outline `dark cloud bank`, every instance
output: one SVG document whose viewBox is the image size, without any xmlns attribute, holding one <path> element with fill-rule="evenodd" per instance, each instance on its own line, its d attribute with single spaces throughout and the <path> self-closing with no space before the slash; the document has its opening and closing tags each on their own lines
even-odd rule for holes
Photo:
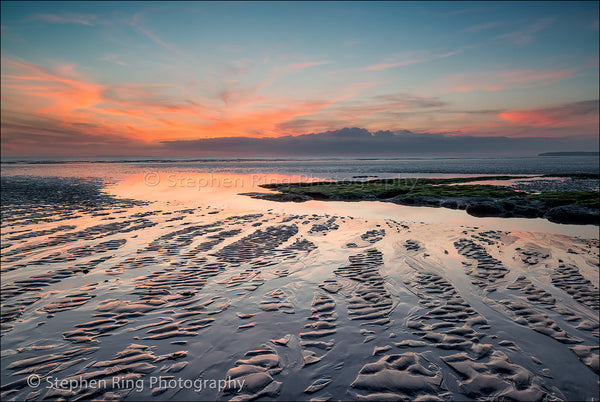
<svg viewBox="0 0 600 402">
<path fill-rule="evenodd" d="M 544 152 L 594 150 L 598 150 L 598 139 L 579 137 L 566 138 L 534 137 L 511 138 L 502 136 L 490 137 L 482 137 L 426 133 L 416 133 L 406 130 L 394 132 L 390 131 L 380 131 L 372 133 L 365 129 L 355 127 L 315 134 L 269 138 L 233 137 L 190 140 L 162 141 L 163 146 L 173 154 L 183 153 L 187 154 L 254 155 L 322 156 L 329 155 L 341 156 L 368 155 L 395 155 L 399 156 L 422 155 L 534 155 Z"/>
</svg>

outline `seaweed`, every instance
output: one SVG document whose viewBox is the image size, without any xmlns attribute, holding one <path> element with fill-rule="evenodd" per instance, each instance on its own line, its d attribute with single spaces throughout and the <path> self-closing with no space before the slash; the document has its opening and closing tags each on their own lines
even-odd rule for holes
<svg viewBox="0 0 600 402">
<path fill-rule="evenodd" d="M 470 214 L 476 216 L 518 217 L 532 218 L 543 217 L 559 223 L 599 224 L 600 197 L 598 192 L 590 191 L 551 191 L 538 194 L 529 194 L 506 186 L 473 184 L 461 184 L 484 180 L 504 180 L 528 177 L 530 176 L 480 176 L 476 177 L 442 178 L 413 178 L 379 179 L 360 181 L 319 182 L 305 183 L 277 184 L 262 185 L 262 187 L 278 191 L 278 193 L 249 193 L 251 197 L 283 202 L 288 201 L 301 202 L 313 199 L 320 200 L 353 201 L 374 200 L 390 202 L 403 205 L 444 207 L 454 209 L 464 209 Z M 588 174 L 577 174 L 577 177 L 587 178 Z"/>
</svg>

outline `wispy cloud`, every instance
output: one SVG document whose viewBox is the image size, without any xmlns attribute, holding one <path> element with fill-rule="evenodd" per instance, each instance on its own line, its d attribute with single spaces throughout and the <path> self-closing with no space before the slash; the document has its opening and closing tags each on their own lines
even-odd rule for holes
<svg viewBox="0 0 600 402">
<path fill-rule="evenodd" d="M 282 123 L 277 126 L 288 134 L 307 132 L 316 132 L 324 129 L 339 128 L 346 125 L 350 125 L 380 129 L 387 129 L 396 128 L 400 120 L 400 114 L 404 113 L 410 118 L 423 113 L 430 113 L 448 105 L 437 98 L 404 93 L 393 93 L 366 97 L 354 98 L 350 97 L 343 99 L 316 112 L 309 116 L 301 116 Z"/>
<path fill-rule="evenodd" d="M 10 41 L 19 42 L 21 43 L 25 41 L 23 37 L 19 34 L 16 32 L 15 28 L 5 25 L 1 25 L 1 31 L 2 39 L 6 41 Z"/>
<path fill-rule="evenodd" d="M 463 30 L 461 32 L 474 33 L 504 25 L 504 22 L 500 21 L 491 21 L 489 22 L 469 27 Z"/>
<path fill-rule="evenodd" d="M 496 39 L 506 39 L 511 41 L 518 45 L 526 45 L 532 42 L 534 38 L 534 34 L 550 26 L 557 20 L 556 16 L 551 18 L 547 18 L 541 19 L 534 23 L 524 28 L 524 29 L 508 33 L 497 36 Z"/>
<path fill-rule="evenodd" d="M 461 15 L 462 14 L 480 11 L 483 9 L 480 7 L 470 7 L 472 8 L 467 8 L 456 10 L 442 14 L 442 15 L 447 16 Z"/>
<path fill-rule="evenodd" d="M 35 21 L 42 21 L 47 23 L 60 24 L 76 24 L 88 26 L 95 26 L 101 24 L 106 24 L 106 21 L 101 21 L 98 17 L 94 15 L 85 14 L 63 13 L 65 14 L 36 14 L 31 17 L 30 20 Z"/>
<path fill-rule="evenodd" d="M 416 52 L 409 52 L 398 55 L 391 58 L 382 63 L 367 66 L 362 68 L 362 70 L 369 71 L 380 71 L 398 67 L 428 62 L 439 59 L 450 57 L 458 54 L 462 52 L 464 48 L 462 48 L 457 50 L 444 53 L 439 53 L 435 54 L 428 51 Z"/>
<path fill-rule="evenodd" d="M 236 60 L 230 64 L 226 66 L 226 72 L 232 75 L 236 75 L 247 74 L 254 70 L 255 66 L 254 61 L 250 59 L 246 58 L 244 59 Z"/>
<path fill-rule="evenodd" d="M 281 72 L 286 73 L 295 72 L 303 70 L 310 67 L 330 64 L 332 62 L 330 61 L 309 61 L 307 62 L 302 62 L 292 63 L 285 66 L 280 69 Z"/>
<path fill-rule="evenodd" d="M 126 62 L 122 61 L 120 56 L 116 54 L 108 54 L 98 58 L 98 60 L 110 62 L 118 64 L 124 67 L 128 65 Z"/>
<path fill-rule="evenodd" d="M 549 70 L 545 71 L 541 70 L 524 70 L 501 72 L 497 73 L 505 83 L 512 83 L 525 84 L 524 88 L 529 88 L 539 86 L 549 85 L 558 81 L 572 77 L 579 69 L 567 69 L 565 70 Z"/>
<path fill-rule="evenodd" d="M 460 92 L 487 91 L 498 91 L 510 89 L 525 89 L 549 85 L 559 81 L 573 77 L 581 68 L 573 68 L 561 70 L 525 70 L 503 71 L 495 71 L 470 74 L 464 73 L 449 75 L 431 84 L 431 89 L 439 93 Z"/>
<path fill-rule="evenodd" d="M 363 43 L 363 40 L 347 40 L 343 42 L 343 46 L 345 47 L 349 47 L 350 48 L 360 44 Z"/>
<path fill-rule="evenodd" d="M 186 57 L 190 56 L 176 46 L 164 40 L 158 35 L 150 29 L 145 26 L 143 19 L 143 12 L 138 12 L 133 15 L 130 19 L 125 21 L 129 25 L 136 30 L 144 35 L 155 43 L 167 50 L 181 57 Z"/>
<path fill-rule="evenodd" d="M 459 15 L 477 12 L 484 11 L 489 11 L 489 6 L 485 7 L 472 7 L 462 8 L 455 10 L 447 12 L 441 13 L 432 13 L 428 11 L 423 13 L 427 15 L 432 15 L 444 17 L 451 17 Z"/>
</svg>

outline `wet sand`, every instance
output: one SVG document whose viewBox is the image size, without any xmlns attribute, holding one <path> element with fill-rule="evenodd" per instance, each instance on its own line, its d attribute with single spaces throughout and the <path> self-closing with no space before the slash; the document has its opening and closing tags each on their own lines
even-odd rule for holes
<svg viewBox="0 0 600 402">
<path fill-rule="evenodd" d="M 242 207 L 231 202 L 226 208 L 219 206 L 220 198 L 143 203 L 107 197 L 93 186 L 84 191 L 87 199 L 103 201 L 89 204 L 78 201 L 2 205 L 2 400 L 83 399 L 128 400 L 458 400 L 504 398 L 519 400 L 598 400 L 599 352 L 598 239 L 518 230 L 497 230 L 471 225 L 414 221 L 414 217 L 373 218 L 332 211 L 296 212 Z M 31 383 L 32 374 L 42 381 L 37 387 Z M 46 379 L 66 380 L 73 388 Z"/>
</svg>

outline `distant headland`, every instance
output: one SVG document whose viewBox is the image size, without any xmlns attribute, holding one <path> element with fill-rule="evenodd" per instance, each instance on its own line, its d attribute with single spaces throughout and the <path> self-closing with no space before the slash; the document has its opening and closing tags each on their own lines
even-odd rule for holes
<svg viewBox="0 0 600 402">
<path fill-rule="evenodd" d="M 599 156 L 600 152 L 591 152 L 582 151 L 578 152 L 553 152 L 541 153 L 537 155 L 539 156 Z"/>
</svg>

